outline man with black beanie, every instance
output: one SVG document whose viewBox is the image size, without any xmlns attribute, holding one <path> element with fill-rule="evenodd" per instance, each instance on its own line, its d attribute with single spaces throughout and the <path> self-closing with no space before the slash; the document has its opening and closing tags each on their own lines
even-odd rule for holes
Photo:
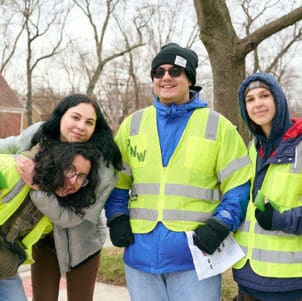
<svg viewBox="0 0 302 301">
<path fill-rule="evenodd" d="M 124 257 L 127 285 L 132 301 L 177 301 L 182 300 L 195 301 L 219 301 L 221 293 L 221 276 L 219 275 L 199 281 L 195 271 L 185 232 L 194 231 L 193 242 L 202 252 L 213 254 L 231 231 L 235 231 L 244 219 L 249 193 L 250 165 L 245 144 L 233 125 L 223 116 L 208 108 L 207 103 L 199 98 L 201 87 L 196 85 L 196 70 L 198 66 L 198 56 L 194 51 L 174 43 L 170 43 L 162 47 L 151 63 L 151 76 L 155 96 L 153 105 L 133 113 L 123 121 L 116 136 L 116 142 L 121 150 L 124 168 L 118 175 L 117 183 L 105 206 L 111 241 L 116 246 L 125 248 Z"/>
<path fill-rule="evenodd" d="M 183 67 L 186 74 L 191 83 L 191 86 L 194 86 L 196 82 L 196 69 L 198 66 L 198 57 L 196 53 L 192 50 L 185 48 L 181 48 L 178 44 L 174 43 L 169 43 L 161 48 L 161 51 L 156 55 L 152 61 L 151 68 L 151 77 L 153 81 L 152 71 L 158 67 L 163 64 L 169 64 L 181 67 Z"/>
</svg>

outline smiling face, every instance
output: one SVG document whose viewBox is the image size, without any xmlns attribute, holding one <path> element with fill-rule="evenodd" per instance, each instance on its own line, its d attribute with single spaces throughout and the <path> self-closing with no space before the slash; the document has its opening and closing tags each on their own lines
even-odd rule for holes
<svg viewBox="0 0 302 301">
<path fill-rule="evenodd" d="M 60 140 L 64 142 L 83 142 L 88 141 L 91 137 L 95 129 L 96 121 L 96 115 L 94 107 L 89 103 L 81 103 L 68 109 L 64 114 L 61 119 L 60 124 Z"/>
<path fill-rule="evenodd" d="M 185 103 L 189 101 L 189 87 L 191 83 L 188 79 L 184 71 L 177 77 L 171 77 L 167 70 L 162 78 L 153 78 L 153 84 L 154 92 L 158 97 L 160 102 L 167 105 L 173 103 L 177 104 L 181 104 Z M 174 66 L 170 64 L 165 64 L 160 66 L 162 68 L 166 70 Z"/>
<path fill-rule="evenodd" d="M 251 90 L 247 93 L 245 97 L 246 109 L 249 117 L 253 122 L 261 127 L 267 138 L 271 131 L 273 120 L 276 113 L 276 107 L 273 95 L 270 91 L 264 88 L 256 88 Z"/>
<path fill-rule="evenodd" d="M 59 196 L 63 197 L 67 195 L 75 193 L 79 190 L 80 190 L 82 186 L 80 180 L 79 182 L 78 177 L 88 176 L 90 172 L 91 168 L 91 162 L 83 157 L 82 155 L 78 154 L 78 156 L 77 154 L 72 162 L 72 166 L 75 172 L 74 176 L 70 177 L 66 176 L 65 179 L 66 179 L 64 187 L 56 190 L 55 193 Z"/>
</svg>

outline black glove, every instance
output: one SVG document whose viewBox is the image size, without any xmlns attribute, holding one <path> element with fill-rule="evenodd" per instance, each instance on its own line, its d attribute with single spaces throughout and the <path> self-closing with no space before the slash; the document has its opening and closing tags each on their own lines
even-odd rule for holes
<svg viewBox="0 0 302 301">
<path fill-rule="evenodd" d="M 110 238 L 113 245 L 117 247 L 127 247 L 131 244 L 134 243 L 134 236 L 131 230 L 131 228 L 128 215 L 120 215 L 111 220 L 108 224 L 109 228 Z"/>
<path fill-rule="evenodd" d="M 272 230 L 272 228 L 273 214 L 275 210 L 269 202 L 265 204 L 265 211 L 261 211 L 258 209 L 255 210 L 255 216 L 259 224 L 263 229 L 268 230 Z"/>
<path fill-rule="evenodd" d="M 209 254 L 213 254 L 214 252 L 228 235 L 230 231 L 224 224 L 216 219 L 212 218 L 208 220 L 206 224 L 201 226 L 197 229 L 195 231 L 193 238 L 194 243 L 200 250 L 204 251 Z"/>
</svg>

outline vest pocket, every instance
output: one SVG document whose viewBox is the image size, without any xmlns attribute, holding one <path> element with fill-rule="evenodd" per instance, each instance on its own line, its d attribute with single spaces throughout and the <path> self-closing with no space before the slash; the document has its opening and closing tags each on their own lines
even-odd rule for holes
<svg viewBox="0 0 302 301">
<path fill-rule="evenodd" d="M 272 201 L 277 203 L 280 208 L 281 212 L 288 210 L 294 207 L 301 206 L 302 204 L 302 174 L 294 174 L 286 172 L 275 172 L 270 188 L 269 197 Z"/>
<path fill-rule="evenodd" d="M 186 151 L 185 162 L 185 166 L 188 168 L 204 172 L 208 174 L 214 174 L 214 168 L 216 165 L 217 156 L 218 150 L 218 146 L 217 142 L 209 140 L 199 137 L 189 137 Z"/>
</svg>

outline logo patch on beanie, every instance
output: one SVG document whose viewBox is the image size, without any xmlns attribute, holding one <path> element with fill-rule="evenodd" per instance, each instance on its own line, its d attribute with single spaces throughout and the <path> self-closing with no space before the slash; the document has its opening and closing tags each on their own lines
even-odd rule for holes
<svg viewBox="0 0 302 301">
<path fill-rule="evenodd" d="M 174 65 L 180 66 L 186 68 L 187 62 L 188 61 L 184 58 L 180 56 L 176 55 Z"/>
</svg>

